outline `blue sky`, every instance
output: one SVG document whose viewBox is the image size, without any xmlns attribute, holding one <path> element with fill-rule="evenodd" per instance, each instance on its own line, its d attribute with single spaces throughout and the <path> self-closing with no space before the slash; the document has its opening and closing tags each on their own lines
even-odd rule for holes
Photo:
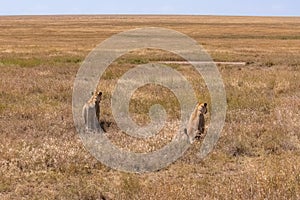
<svg viewBox="0 0 300 200">
<path fill-rule="evenodd" d="M 262 16 L 300 16 L 300 0 L 107 0 L 103 1 L 99 0 L 43 0 L 0 0 L 0 15 L 38 15 L 61 14 L 181 14 L 204 15 L 239 15 Z"/>
</svg>

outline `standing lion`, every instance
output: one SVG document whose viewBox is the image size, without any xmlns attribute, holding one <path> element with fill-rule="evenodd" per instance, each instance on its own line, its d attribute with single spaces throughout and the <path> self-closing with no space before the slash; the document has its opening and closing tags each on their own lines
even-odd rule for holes
<svg viewBox="0 0 300 200">
<path fill-rule="evenodd" d="M 84 120 L 85 128 L 90 131 L 99 130 L 100 124 L 99 126 L 100 108 L 100 104 L 102 97 L 102 92 L 100 92 L 95 96 L 93 95 L 90 99 L 83 107 L 82 113 L 83 115 Z"/>
<path fill-rule="evenodd" d="M 207 103 L 198 103 L 195 108 L 191 115 L 186 129 L 185 128 L 185 133 L 188 136 L 190 143 L 193 143 L 195 137 L 204 133 L 205 125 L 204 113 L 205 115 L 207 112 Z"/>
</svg>

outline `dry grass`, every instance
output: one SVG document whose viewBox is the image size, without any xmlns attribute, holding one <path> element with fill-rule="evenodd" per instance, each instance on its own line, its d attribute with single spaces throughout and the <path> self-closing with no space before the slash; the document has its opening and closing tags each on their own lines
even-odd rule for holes
<svg viewBox="0 0 300 200">
<path fill-rule="evenodd" d="M 80 16 L 50 16 L 46 17 L 0 17 L 0 134 L 0 199 L 153 199 L 300 199 L 300 90 L 300 18 L 227 17 L 167 16 Z M 247 66 L 238 66 L 222 65 L 218 66 L 225 83 L 228 105 L 226 123 L 220 139 L 213 152 L 203 160 L 196 159 L 195 155 L 202 141 L 196 142 L 183 157 L 167 168 L 154 173 L 142 174 L 130 174 L 116 171 L 104 166 L 91 156 L 84 147 L 74 128 L 71 109 L 72 92 L 73 82 L 80 64 L 88 53 L 99 43 L 110 36 L 121 31 L 144 26 L 154 26 L 170 28 L 180 31 L 194 38 L 203 45 L 216 61 L 247 61 Z M 130 105 L 131 116 L 140 124 L 149 122 L 148 109 L 154 102 L 164 105 L 169 117 L 165 129 L 155 137 L 148 141 L 139 141 L 122 134 L 113 123 L 107 133 L 114 143 L 123 148 L 136 151 L 150 151 L 162 146 L 170 140 L 179 115 L 178 102 L 171 92 L 162 87 L 148 85 L 135 92 Z M 99 87 L 104 93 L 102 115 L 105 120 L 113 122 L 110 109 L 110 93 L 119 77 L 137 64 L 160 60 L 179 60 L 180 58 L 166 52 L 153 51 L 146 49 L 127 54 L 112 64 L 100 81 Z M 186 76 L 196 90 L 199 100 L 210 102 L 209 94 L 201 77 L 196 76 L 191 66 L 170 65 Z"/>
</svg>

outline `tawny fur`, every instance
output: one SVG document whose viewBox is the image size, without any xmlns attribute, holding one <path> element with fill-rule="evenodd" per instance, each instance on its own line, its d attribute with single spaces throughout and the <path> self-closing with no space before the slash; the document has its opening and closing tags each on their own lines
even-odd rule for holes
<svg viewBox="0 0 300 200">
<path fill-rule="evenodd" d="M 204 113 L 205 115 L 207 112 L 207 103 L 198 103 L 195 108 L 191 115 L 186 129 L 185 128 L 185 133 L 186 133 L 189 139 L 190 143 L 193 143 L 194 139 L 197 135 L 202 135 L 200 134 L 204 133 L 205 125 Z"/>
<path fill-rule="evenodd" d="M 102 92 L 99 92 L 96 96 L 94 95 L 90 98 L 88 102 L 83 106 L 83 108 L 82 112 L 86 129 L 91 130 L 95 130 L 99 129 L 100 108 L 100 104 L 102 96 Z"/>
</svg>

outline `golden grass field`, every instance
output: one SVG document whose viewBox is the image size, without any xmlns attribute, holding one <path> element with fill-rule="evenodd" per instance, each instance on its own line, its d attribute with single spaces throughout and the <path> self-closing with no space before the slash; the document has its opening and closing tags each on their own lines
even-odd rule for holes
<svg viewBox="0 0 300 200">
<path fill-rule="evenodd" d="M 0 199 L 196 199 L 300 199 L 300 26 L 300 18 L 196 16 L 33 16 L 0 17 Z M 184 156 L 166 168 L 155 172 L 140 174 L 125 173 L 108 168 L 92 157 L 84 147 L 74 127 L 72 112 L 72 90 L 77 71 L 88 53 L 102 41 L 117 33 L 130 29 L 149 26 L 169 28 L 179 31 L 199 41 L 216 62 L 245 62 L 247 65 L 217 65 L 225 83 L 228 105 L 225 125 L 220 138 L 213 151 L 203 161 L 195 157 L 201 144 L 201 140 L 194 143 Z M 139 124 L 143 125 L 149 122 L 148 109 L 152 103 L 161 103 L 168 113 L 168 122 L 163 132 L 149 141 L 140 141 L 119 132 L 113 120 L 110 108 L 111 92 L 119 77 L 134 66 L 148 61 L 173 60 L 181 59 L 172 54 L 155 50 L 145 49 L 128 53 L 120 58 L 109 67 L 100 81 L 99 88 L 104 94 L 101 113 L 103 120 L 112 123 L 106 134 L 114 143 L 122 148 L 139 152 L 151 151 L 161 147 L 171 140 L 174 127 L 179 116 L 179 106 L 174 95 L 168 90 L 162 87 L 148 85 L 138 90 L 134 95 L 130 104 L 131 117 Z M 201 77 L 196 76 L 191 66 L 171 65 L 188 79 L 197 90 L 198 100 L 210 102 L 209 93 Z"/>
</svg>

